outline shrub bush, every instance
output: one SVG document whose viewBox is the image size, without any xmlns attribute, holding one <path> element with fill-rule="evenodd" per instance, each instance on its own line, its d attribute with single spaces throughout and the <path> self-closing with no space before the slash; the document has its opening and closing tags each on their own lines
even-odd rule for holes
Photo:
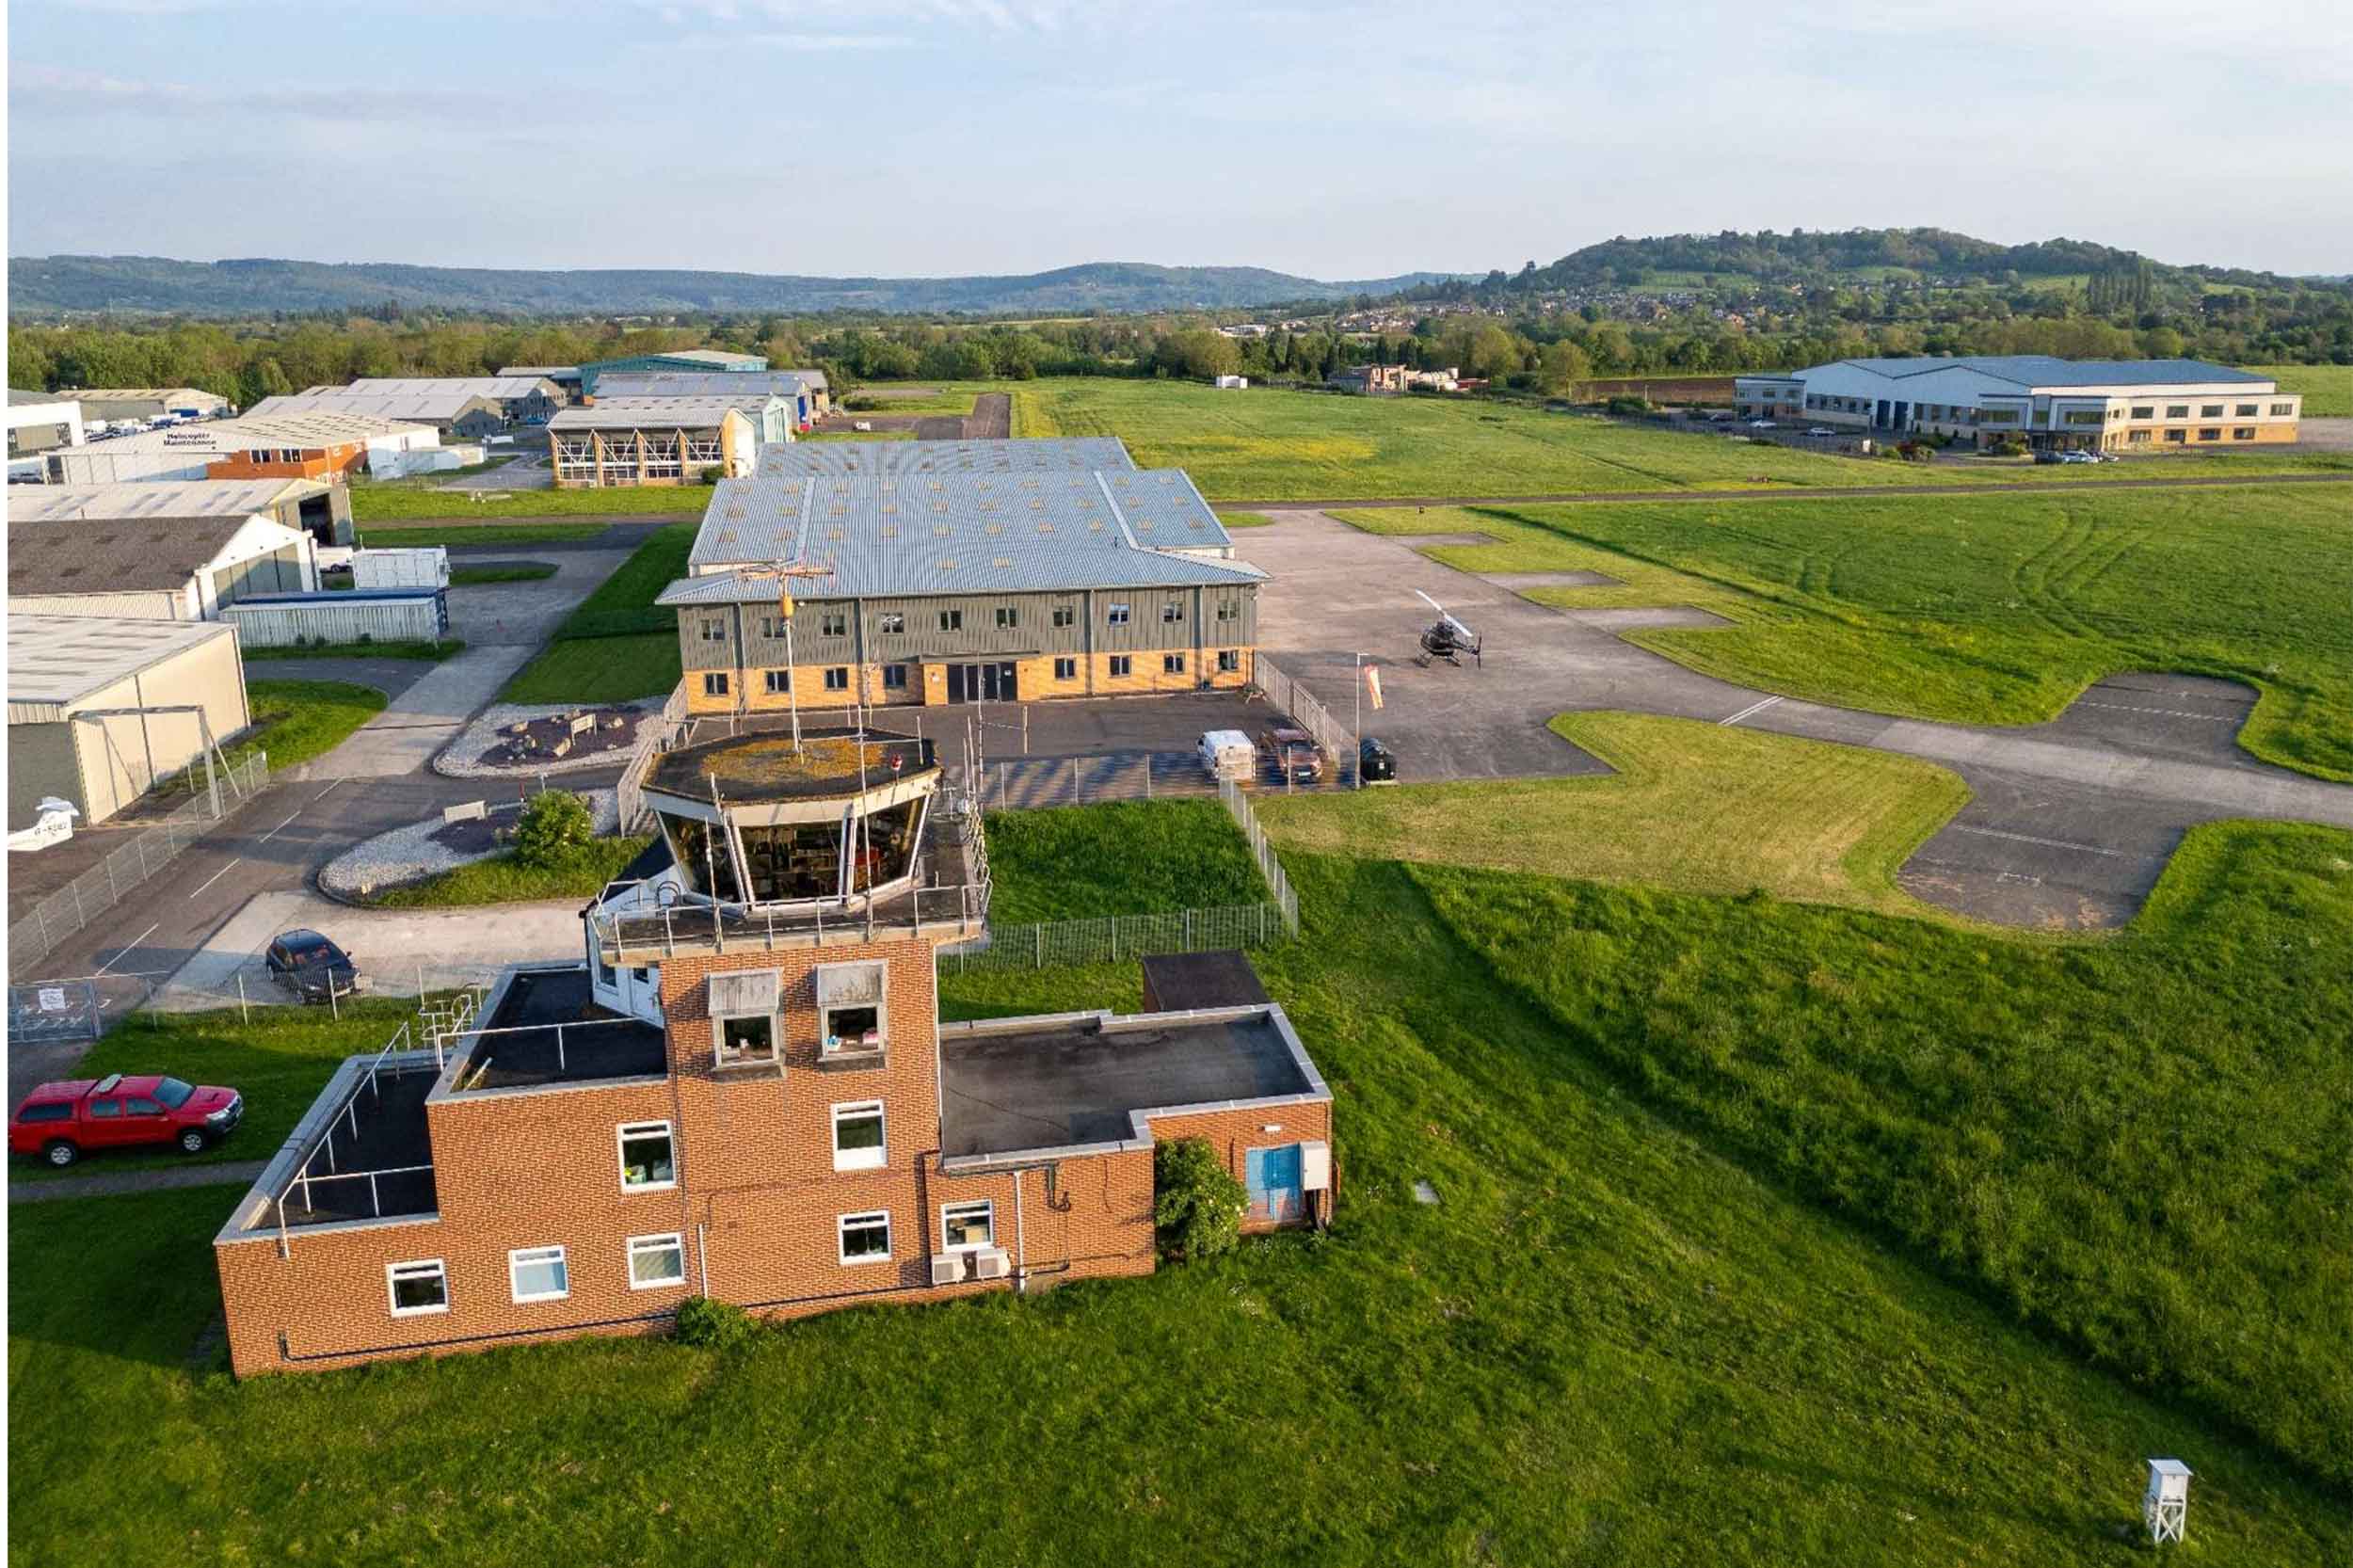
<svg viewBox="0 0 2353 1568">
<path fill-rule="evenodd" d="M 558 871 L 576 862 L 595 838 L 593 818 L 584 797 L 567 791 L 550 790 L 532 798 L 523 808 L 516 829 L 514 846 L 516 861 L 528 869 Z"/>
<path fill-rule="evenodd" d="M 757 1332 L 760 1324 L 739 1305 L 696 1295 L 681 1302 L 675 1318 L 675 1337 L 680 1343 L 725 1352 L 748 1341 Z"/>
<path fill-rule="evenodd" d="M 1607 411 L 1612 414 L 1628 415 L 1645 414 L 1651 411 L 1652 406 L 1648 399 L 1639 395 L 1623 394 L 1609 397 L 1606 406 Z"/>
<path fill-rule="evenodd" d="M 1157 1144 L 1155 1151 L 1155 1223 L 1160 1249 L 1165 1258 L 1194 1258 L 1209 1256 L 1230 1250 L 1239 1240 L 1241 1221 L 1247 1206 L 1247 1194 L 1207 1140 L 1195 1137 Z"/>
</svg>

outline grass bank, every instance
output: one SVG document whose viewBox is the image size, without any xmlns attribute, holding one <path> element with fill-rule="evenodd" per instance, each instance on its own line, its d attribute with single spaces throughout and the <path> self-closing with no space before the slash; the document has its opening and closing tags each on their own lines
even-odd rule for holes
<svg viewBox="0 0 2353 1568">
<path fill-rule="evenodd" d="M 555 899 L 589 900 L 612 880 L 651 841 L 648 836 L 596 840 L 575 864 L 554 869 L 522 867 L 509 851 L 403 886 L 387 889 L 366 902 L 376 907 L 424 908 L 465 906 Z"/>
<path fill-rule="evenodd" d="M 471 501 L 468 491 L 355 484 L 352 496 L 354 522 L 362 525 L 404 520 L 555 518 L 584 516 L 700 515 L 715 489 L 710 485 L 626 487 L 503 491 L 504 501 Z"/>
<path fill-rule="evenodd" d="M 696 524 L 677 523 L 657 530 L 570 614 L 554 633 L 551 645 L 520 671 L 502 693 L 502 700 L 520 703 L 618 702 L 668 694 L 680 679 L 681 667 L 674 613 L 657 608 L 654 601 L 670 583 L 683 576 L 696 530 Z"/>
<path fill-rule="evenodd" d="M 2302 414 L 2308 417 L 2353 417 L 2353 365 L 2323 365 L 2295 364 L 2248 367 L 2259 374 L 2273 377 L 2282 392 L 2303 394 Z"/>
<path fill-rule="evenodd" d="M 1221 804 L 1194 801 L 1110 803 L 1077 808 L 992 812 L 985 823 L 992 879 L 991 920 L 999 925 L 1257 904 L 1271 896 L 1238 828 Z"/>
<path fill-rule="evenodd" d="M 227 751 L 232 759 L 241 759 L 258 749 L 267 751 L 271 769 L 277 771 L 308 761 L 332 749 L 388 705 L 386 694 L 372 687 L 348 682 L 281 680 L 248 680 L 248 706 L 256 728 Z M 311 656 L 352 650 L 312 650 Z"/>
<path fill-rule="evenodd" d="M 2181 1453 L 2199 1469 L 2194 1544 L 2212 1561 L 2319 1565 L 2353 1555 L 2345 1501 L 2199 1413 L 2091 1368 L 1829 1205 L 1800 1200 L 1766 1160 L 1724 1158 L 1551 1008 L 1497 981 L 1416 879 L 1446 875 L 1512 889 L 1502 876 L 1295 855 L 1310 938 L 1257 956 L 1338 1095 L 1339 1217 L 1329 1236 L 1282 1238 L 1154 1276 L 936 1308 L 853 1310 L 786 1326 L 726 1354 L 659 1341 L 602 1340 L 234 1384 L 184 1367 L 216 1304 L 206 1247 L 223 1211 L 217 1192 L 28 1206 L 10 1215 L 18 1257 L 88 1256 L 72 1268 L 10 1272 L 11 1545 L 25 1560 L 111 1568 L 146 1560 L 411 1560 L 462 1543 L 470 1564 L 758 1560 L 780 1539 L 829 1539 L 881 1557 L 979 1563 L 1287 1560 L 1308 1544 L 1317 1561 L 2094 1566 L 2128 1557 L 2144 1454 Z M 1904 953 L 1901 932 L 1921 931 L 1971 953 L 1998 941 L 1851 912 L 1593 890 L 1631 923 L 1574 955 L 1597 985 L 1625 969 L 1641 978 L 1594 1026 L 1637 1039 L 1658 983 L 1696 984 L 1717 954 L 1787 920 L 1849 928 Z M 1096 1006 L 1118 999 L 1088 969 L 950 980 L 952 1011 Z M 2042 970 L 2050 1002 L 2098 1009 L 2103 992 L 2063 964 Z M 170 1531 L 120 1504 L 126 1472 Z"/>
<path fill-rule="evenodd" d="M 1533 590 L 1529 597 L 1564 607 L 1689 603 L 1734 620 L 1731 628 L 1641 631 L 1633 640 L 1709 675 L 1788 695 L 1938 720 L 2020 725 L 2053 719 L 2090 682 L 2120 670 L 2169 669 L 2244 680 L 2263 695 L 2239 741 L 2254 756 L 2324 777 L 2353 780 L 2353 546 L 2345 498 L 2329 487 L 2253 486 L 2218 491 L 2068 493 L 1970 498 L 1843 498 L 1833 504 L 1637 504 L 1438 511 L 1401 519 L 1384 511 L 1341 514 L 1351 522 L 1385 531 L 1485 531 L 1496 544 L 1433 548 L 1433 558 L 1468 571 L 1601 570 L 1625 586 Z"/>
<path fill-rule="evenodd" d="M 326 648 L 296 647 L 248 648 L 241 650 L 245 663 L 345 658 L 386 658 L 436 663 L 453 656 L 466 646 L 462 639 L 443 639 L 435 641 L 381 641 L 343 645 Z"/>
<path fill-rule="evenodd" d="M 496 523 L 477 525 L 456 522 L 437 526 L 373 527 L 364 530 L 363 543 L 376 548 L 402 548 L 424 546 L 461 547 L 501 545 L 528 545 L 549 542 L 575 542 L 595 539 L 605 534 L 608 525 L 602 521 L 590 523 Z"/>
</svg>

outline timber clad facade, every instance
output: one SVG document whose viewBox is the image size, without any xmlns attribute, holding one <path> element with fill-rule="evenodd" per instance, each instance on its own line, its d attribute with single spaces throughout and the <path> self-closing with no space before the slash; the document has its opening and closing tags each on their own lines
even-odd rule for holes
<svg viewBox="0 0 2353 1568">
<path fill-rule="evenodd" d="M 512 971 L 486 1006 L 487 1024 L 439 1051 L 349 1062 L 216 1240 L 232 1364 L 240 1376 L 583 1335 L 665 1332 L 682 1301 L 704 1295 L 777 1318 L 881 1301 L 918 1303 L 1154 1269 L 1153 1149 L 1158 1139 L 1207 1137 L 1253 1196 L 1246 1229 L 1329 1221 L 1331 1096 L 1281 1012 L 1249 978 L 1225 1005 L 1127 1019 L 1080 1015 L 939 1024 L 936 948 L 978 935 L 968 917 L 926 915 L 915 892 L 971 860 L 861 864 L 886 881 L 832 904 L 712 905 L 706 879 L 673 863 L 644 883 L 612 888 L 586 916 L 589 956 L 578 968 Z M 730 753 L 768 767 L 780 742 L 770 734 L 730 738 L 672 754 L 644 784 L 673 845 L 746 858 L 723 879 L 732 888 L 790 872 L 759 837 L 777 808 L 793 819 L 778 856 L 857 848 L 857 815 L 922 834 L 938 771 L 920 743 L 894 742 L 888 788 L 840 796 L 785 787 L 736 801 Z M 680 829 L 697 809 L 731 824 L 724 851 Z M 740 923 L 724 944 L 690 919 L 717 909 Z M 1134 1105 L 1130 1073 L 1179 1104 Z"/>
</svg>

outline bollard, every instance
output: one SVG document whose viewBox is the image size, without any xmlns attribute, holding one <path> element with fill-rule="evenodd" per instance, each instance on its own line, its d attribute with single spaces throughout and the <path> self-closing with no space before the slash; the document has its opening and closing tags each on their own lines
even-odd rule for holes
<svg viewBox="0 0 2353 1568">
<path fill-rule="evenodd" d="M 242 970 L 239 970 L 237 977 L 241 1019 L 242 1023 L 249 1025 L 249 1010 Z"/>
</svg>

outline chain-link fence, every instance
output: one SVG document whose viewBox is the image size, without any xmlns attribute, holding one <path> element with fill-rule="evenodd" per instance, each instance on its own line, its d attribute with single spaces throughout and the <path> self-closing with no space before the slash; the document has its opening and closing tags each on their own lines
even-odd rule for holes
<svg viewBox="0 0 2353 1568">
<path fill-rule="evenodd" d="M 1055 921 L 992 929 L 985 939 L 941 951 L 941 969 L 954 974 L 1131 961 L 1149 954 L 1263 947 L 1284 939 L 1289 931 L 1285 907 L 1272 901 L 1254 904 Z"/>
<path fill-rule="evenodd" d="M 259 792 L 268 781 L 267 753 L 259 751 L 220 770 L 222 811 L 214 813 L 210 793 L 200 786 L 190 799 L 153 825 L 136 832 L 92 868 L 40 902 L 8 928 L 8 963 L 13 969 L 36 963 L 167 865 L 189 844 Z"/>
<path fill-rule="evenodd" d="M 987 760 L 971 782 L 971 792 L 988 810 L 1048 808 L 1116 801 L 1212 797 L 1220 792 L 1221 781 L 1209 777 L 1196 753 L 1128 751 L 1080 757 L 1025 757 Z M 1261 756 L 1255 786 L 1259 793 L 1296 792 L 1353 787 L 1353 758 L 1344 770 L 1333 768 L 1321 781 L 1301 780 L 1269 752 Z M 963 767 L 952 765 L 951 776 L 963 783 Z"/>
<path fill-rule="evenodd" d="M 76 1046 L 96 1040 L 109 1029 L 134 1014 L 152 998 L 163 976 L 134 973 L 41 980 L 9 984 L 7 1037 L 10 1048 Z"/>
</svg>

